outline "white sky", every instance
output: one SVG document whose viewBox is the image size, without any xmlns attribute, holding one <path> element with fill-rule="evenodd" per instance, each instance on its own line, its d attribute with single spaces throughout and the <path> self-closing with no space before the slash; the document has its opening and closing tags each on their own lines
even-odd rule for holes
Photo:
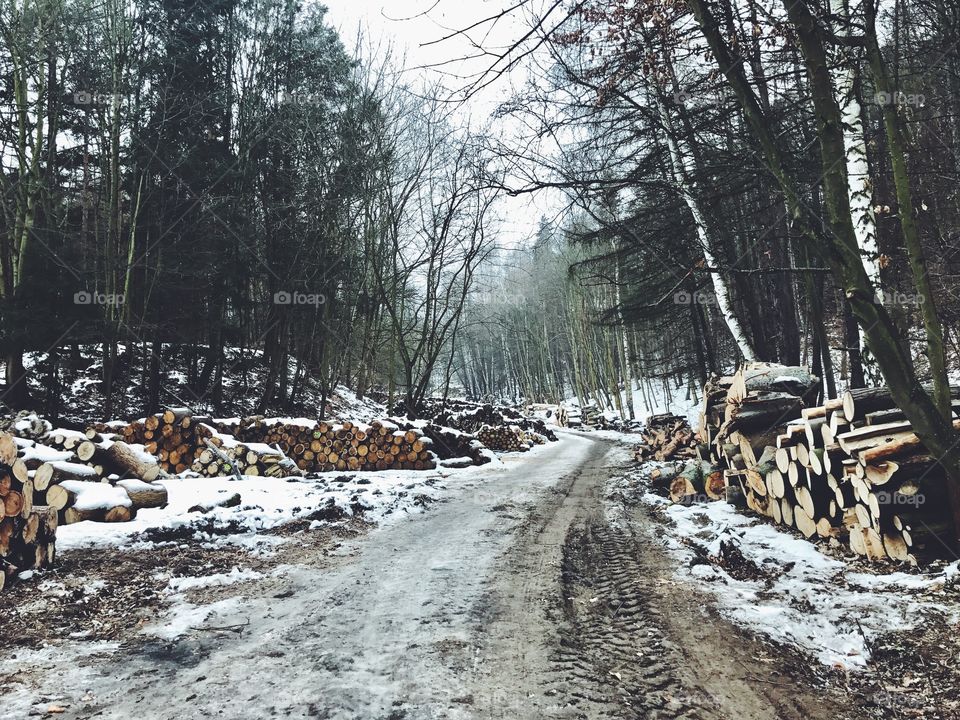
<svg viewBox="0 0 960 720">
<path fill-rule="evenodd" d="M 437 44 L 429 44 L 499 12 L 508 6 L 508 0 L 372 0 L 321 0 L 328 8 L 328 19 L 340 32 L 348 46 L 360 25 L 392 42 L 407 53 L 408 65 L 412 67 L 443 63 L 460 56 L 477 53 L 467 38 L 458 36 Z M 488 23 L 470 32 L 471 39 L 488 47 L 503 45 L 520 37 L 524 30 L 523 18 L 516 12 L 492 25 Z M 467 64 L 460 63 L 433 70 L 433 73 L 475 71 L 484 66 L 480 60 Z"/>
<path fill-rule="evenodd" d="M 338 29 L 345 44 L 351 48 L 359 27 L 370 37 L 380 37 L 406 56 L 408 71 L 432 78 L 442 78 L 447 87 L 460 88 L 466 82 L 456 77 L 478 72 L 489 65 L 490 59 L 476 59 L 464 62 L 448 62 L 478 52 L 469 39 L 459 36 L 434 44 L 429 44 L 481 20 L 493 16 L 516 1 L 514 0 L 354 0 L 320 0 L 328 7 L 328 21 Z M 531 237 L 537 228 L 540 216 L 555 213 L 557 198 L 545 194 L 539 197 L 504 198 L 501 207 L 504 225 L 503 245 L 512 246 Z M 471 40 L 489 49 L 505 46 L 521 37 L 527 29 L 525 18 L 516 12 L 492 25 L 488 23 L 470 32 Z M 484 123 L 497 104 L 511 95 L 513 83 L 521 84 L 522 80 L 505 77 L 469 102 L 462 111 L 480 124 Z"/>
</svg>

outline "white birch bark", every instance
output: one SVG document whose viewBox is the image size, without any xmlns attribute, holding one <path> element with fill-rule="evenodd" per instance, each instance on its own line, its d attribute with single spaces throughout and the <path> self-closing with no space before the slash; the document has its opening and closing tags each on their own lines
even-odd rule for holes
<svg viewBox="0 0 960 720">
<path fill-rule="evenodd" d="M 848 195 L 852 222 L 859 251 L 866 272 L 873 286 L 878 302 L 883 303 L 876 221 L 873 205 L 872 190 L 861 106 L 857 98 L 856 89 L 859 72 L 857 59 L 840 47 L 835 54 L 834 82 L 836 97 L 842 116 Z M 860 332 L 860 354 L 866 383 L 871 386 L 883 385 L 883 381 L 879 366 L 866 344 L 864 333 Z M 843 0 L 831 0 L 831 11 L 837 18 L 848 18 L 848 12 Z M 847 29 L 841 21 L 836 29 L 838 36 L 846 33 Z"/>
<path fill-rule="evenodd" d="M 714 252 L 716 243 L 707 224 L 705 213 L 701 205 L 695 185 L 694 158 L 685 141 L 676 135 L 666 106 L 658 93 L 653 92 L 667 141 L 674 180 L 693 218 L 699 244 L 703 253 L 705 264 L 709 269 L 718 309 L 745 360 L 750 361 L 757 361 L 757 355 L 734 309 L 732 294 L 727 280 L 719 271 L 720 263 Z"/>
<path fill-rule="evenodd" d="M 619 323 L 618 336 L 621 343 L 621 348 L 623 367 L 623 379 L 626 392 L 626 402 L 630 420 L 634 420 L 636 416 L 633 395 L 633 375 L 631 366 L 628 333 L 621 304 L 620 275 L 620 260 L 615 251 L 614 260 L 614 274 L 615 302 L 617 309 Z"/>
</svg>

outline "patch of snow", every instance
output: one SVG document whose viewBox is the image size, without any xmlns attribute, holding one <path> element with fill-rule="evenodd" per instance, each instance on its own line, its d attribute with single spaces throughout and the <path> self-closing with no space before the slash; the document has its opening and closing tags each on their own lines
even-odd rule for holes
<svg viewBox="0 0 960 720">
<path fill-rule="evenodd" d="M 21 459 L 25 462 L 35 461 L 40 463 L 53 462 L 64 462 L 68 461 L 74 457 L 73 451 L 61 451 L 44 445 L 36 444 L 29 440 L 30 444 L 22 447 Z M 18 445 L 20 445 L 19 438 Z"/>
<path fill-rule="evenodd" d="M 722 501 L 691 505 L 674 504 L 660 496 L 646 491 L 641 500 L 651 506 L 657 506 L 674 523 L 664 529 L 660 536 L 678 562 L 677 576 L 713 594 L 722 613 L 743 628 L 768 636 L 771 640 L 795 646 L 827 665 L 850 670 L 864 667 L 869 659 L 870 639 L 884 633 L 912 628 L 929 612 L 944 612 L 952 623 L 960 620 L 960 607 L 943 596 L 943 589 L 952 583 L 960 570 L 960 560 L 937 572 L 874 574 L 852 570 L 848 564 L 821 553 L 814 544 L 757 518 L 741 514 L 731 505 Z M 694 552 L 690 545 L 697 546 L 713 560 L 721 556 L 721 543 L 731 543 L 763 572 L 763 579 L 736 579 L 721 564 L 702 562 L 702 555 Z M 643 481 L 631 474 L 612 483 L 612 491 L 634 488 Z"/>
<path fill-rule="evenodd" d="M 60 482 L 61 487 L 78 495 L 73 507 L 80 511 L 87 511 L 103 509 L 107 510 L 117 506 L 128 507 L 132 506 L 132 502 L 127 492 L 121 487 L 116 487 L 109 484 L 71 480 Z"/>
<path fill-rule="evenodd" d="M 394 470 L 355 473 L 339 471 L 312 474 L 308 477 L 277 478 L 257 476 L 207 478 L 179 476 L 158 479 L 154 484 L 164 485 L 168 492 L 168 504 L 163 508 L 141 509 L 132 521 L 120 523 L 79 522 L 57 528 L 57 550 L 102 546 L 143 547 L 151 543 L 140 536 L 147 531 L 170 531 L 171 536 L 183 534 L 201 542 L 238 545 L 260 550 L 285 541 L 282 537 L 259 534 L 299 518 L 329 523 L 361 513 L 365 520 L 381 524 L 395 517 L 420 512 L 446 489 L 444 480 L 454 472 L 459 478 L 489 469 L 489 465 L 453 470 L 442 468 L 430 471 Z M 187 512 L 193 506 L 212 506 L 235 492 L 241 496 L 241 505 L 232 508 L 214 507 L 207 513 Z M 94 484 L 104 492 L 120 492 L 129 500 L 124 489 L 106 484 Z M 502 465 L 502 461 L 491 452 L 492 464 Z"/>
<path fill-rule="evenodd" d="M 139 492 L 155 490 L 158 486 L 154 483 L 149 483 L 139 479 L 123 479 L 116 482 L 117 486 L 131 492 Z"/>
<path fill-rule="evenodd" d="M 180 636 L 193 629 L 202 626 L 213 614 L 234 610 L 240 606 L 242 597 L 232 597 L 208 604 L 199 606 L 180 600 L 174 603 L 164 620 L 144 627 L 142 632 L 162 639 L 171 640 Z"/>
<path fill-rule="evenodd" d="M 203 576 L 172 577 L 168 582 L 168 592 L 175 593 L 181 593 L 185 591 L 203 587 L 218 587 L 261 578 L 264 574 L 253 570 L 242 570 L 235 566 L 229 573 L 220 573 Z"/>
</svg>

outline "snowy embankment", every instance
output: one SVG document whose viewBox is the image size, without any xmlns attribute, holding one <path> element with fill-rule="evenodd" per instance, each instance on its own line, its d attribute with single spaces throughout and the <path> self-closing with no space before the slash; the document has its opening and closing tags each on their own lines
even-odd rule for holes
<svg viewBox="0 0 960 720">
<path fill-rule="evenodd" d="M 230 543 L 263 550 L 284 540 L 277 536 L 265 536 L 261 533 L 295 520 L 311 520 L 315 525 L 357 517 L 376 524 L 419 511 L 437 498 L 447 486 L 446 479 L 455 473 L 457 478 L 470 476 L 481 468 L 473 467 L 454 471 L 444 468 L 433 471 L 400 470 L 360 473 L 330 472 L 308 477 L 273 478 L 244 476 L 240 481 L 230 477 L 201 478 L 193 477 L 173 477 L 157 481 L 168 489 L 169 502 L 165 508 L 141 510 L 131 522 L 108 524 L 87 521 L 60 527 L 57 533 L 57 548 L 61 552 L 80 547 L 117 546 L 124 548 L 144 548 L 156 542 L 191 540 L 214 543 Z M 217 506 L 238 493 L 241 503 L 232 507 Z M 210 508 L 205 512 L 191 508 Z"/>
<path fill-rule="evenodd" d="M 823 663 L 846 671 L 865 667 L 870 659 L 871 641 L 885 633 L 909 630 L 935 618 L 953 624 L 960 620 L 960 561 L 930 567 L 922 572 L 893 571 L 883 574 L 851 560 L 837 559 L 819 551 L 816 545 L 756 518 L 738 512 L 732 505 L 722 502 L 687 505 L 676 504 L 645 489 L 649 464 L 611 483 L 612 496 L 637 497 L 665 521 L 666 527 L 659 536 L 677 560 L 677 578 L 712 594 L 721 613 L 745 629 L 797 648 Z M 611 513 L 616 514 L 616 504 L 611 504 Z"/>
</svg>

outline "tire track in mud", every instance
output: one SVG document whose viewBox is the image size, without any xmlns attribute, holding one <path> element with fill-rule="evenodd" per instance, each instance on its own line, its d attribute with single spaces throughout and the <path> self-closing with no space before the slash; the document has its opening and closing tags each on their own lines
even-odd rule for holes
<svg viewBox="0 0 960 720">
<path fill-rule="evenodd" d="M 555 687 L 584 718 L 607 717 L 646 719 L 666 718 L 687 720 L 714 716 L 709 697 L 697 691 L 689 691 L 678 669 L 682 661 L 664 634 L 664 620 L 650 601 L 652 595 L 645 579 L 648 575 L 641 565 L 633 536 L 595 516 L 569 530 L 563 549 L 561 580 L 565 625 L 559 635 L 554 670 L 559 676 Z"/>
</svg>

